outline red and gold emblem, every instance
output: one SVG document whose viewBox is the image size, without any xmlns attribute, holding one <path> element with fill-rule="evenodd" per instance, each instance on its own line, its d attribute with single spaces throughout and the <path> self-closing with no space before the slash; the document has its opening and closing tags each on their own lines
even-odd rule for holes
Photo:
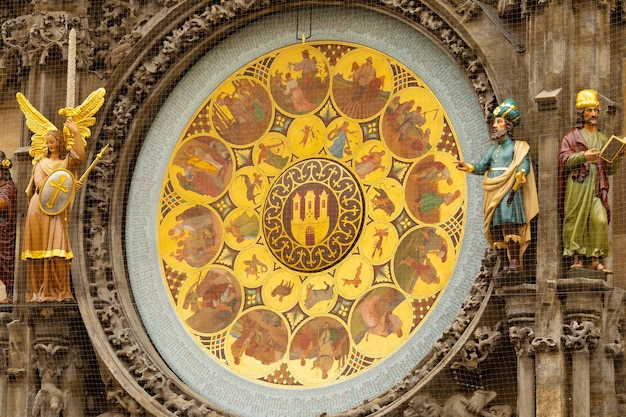
<svg viewBox="0 0 626 417">
<path fill-rule="evenodd" d="M 308 272 L 321 272 L 337 264 L 351 251 L 359 236 L 364 220 L 364 194 L 360 185 L 354 174 L 346 167 L 337 161 L 321 158 L 313 158 L 300 161 L 284 171 L 273 184 L 263 207 L 263 228 L 266 244 L 274 256 L 285 266 L 295 271 Z"/>
</svg>

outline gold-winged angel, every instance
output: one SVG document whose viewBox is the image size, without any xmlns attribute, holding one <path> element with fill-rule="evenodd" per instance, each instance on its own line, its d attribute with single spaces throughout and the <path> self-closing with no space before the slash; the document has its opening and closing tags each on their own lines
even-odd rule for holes
<svg viewBox="0 0 626 417">
<path fill-rule="evenodd" d="M 74 176 L 85 157 L 86 139 L 91 136 L 91 128 L 96 122 L 94 115 L 104 103 L 105 90 L 101 88 L 93 92 L 78 107 L 66 107 L 59 110 L 59 114 L 66 117 L 62 132 L 58 129 L 31 104 L 22 93 L 17 93 L 17 100 L 21 110 L 25 117 L 28 128 L 32 131 L 30 153 L 33 158 L 33 169 L 27 192 L 29 199 L 29 204 L 25 221 L 21 259 L 27 262 L 28 302 L 74 302 L 70 281 L 70 262 L 73 257 L 67 229 L 69 207 L 73 198 L 74 190 L 82 188 L 82 181 L 76 180 Z"/>
</svg>

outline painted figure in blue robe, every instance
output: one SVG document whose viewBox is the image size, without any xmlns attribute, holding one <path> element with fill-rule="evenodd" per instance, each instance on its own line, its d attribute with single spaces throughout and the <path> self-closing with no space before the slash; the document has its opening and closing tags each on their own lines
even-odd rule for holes
<svg viewBox="0 0 626 417">
<path fill-rule="evenodd" d="M 519 123 L 521 116 L 515 100 L 508 98 L 494 110 L 494 120 L 491 139 L 494 142 L 478 162 L 472 163 L 458 161 L 456 165 L 458 170 L 477 175 L 483 175 L 484 205 L 484 234 L 489 243 L 497 250 L 500 261 L 500 276 L 519 272 L 522 267 L 522 257 L 531 239 L 530 222 L 538 212 L 538 203 L 534 175 L 531 162 L 528 143 L 514 139 L 512 135 L 513 127 Z"/>
<path fill-rule="evenodd" d="M 349 129 L 349 121 L 344 121 L 343 123 L 332 130 L 328 135 L 328 140 L 332 143 L 328 148 L 329 153 L 339 159 L 343 159 L 345 156 L 353 154 L 350 148 L 350 143 L 348 135 L 353 134 L 357 132 Z"/>
</svg>

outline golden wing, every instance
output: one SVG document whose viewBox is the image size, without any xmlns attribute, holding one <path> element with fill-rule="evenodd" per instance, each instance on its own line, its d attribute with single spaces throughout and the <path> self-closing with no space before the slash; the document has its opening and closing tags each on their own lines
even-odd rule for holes
<svg viewBox="0 0 626 417">
<path fill-rule="evenodd" d="M 22 93 L 18 92 L 16 95 L 17 101 L 21 110 L 25 117 L 27 126 L 33 133 L 31 137 L 31 145 L 29 153 L 33 158 L 33 163 L 37 162 L 40 159 L 47 153 L 47 148 L 45 140 L 46 133 L 53 130 L 57 130 L 53 123 L 44 117 L 28 100 Z"/>
<path fill-rule="evenodd" d="M 104 103 L 104 98 L 107 91 L 103 88 L 99 88 L 90 94 L 79 106 L 72 108 L 64 108 L 59 110 L 59 114 L 67 117 L 71 117 L 78 127 L 81 135 L 85 139 L 89 138 L 92 130 L 88 129 L 96 123 L 95 114 L 101 107 Z M 74 143 L 74 139 L 67 129 L 64 129 L 66 140 L 67 148 L 71 149 Z"/>
</svg>

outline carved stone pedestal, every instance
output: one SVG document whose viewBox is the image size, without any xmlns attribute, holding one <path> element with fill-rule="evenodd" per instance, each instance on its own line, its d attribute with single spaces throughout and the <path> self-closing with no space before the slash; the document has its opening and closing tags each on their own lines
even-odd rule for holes
<svg viewBox="0 0 626 417">
<path fill-rule="evenodd" d="M 567 278 L 558 281 L 559 290 L 563 297 L 563 310 L 564 316 L 562 343 L 571 358 L 571 405 L 573 417 L 588 417 L 592 415 L 612 416 L 616 414 L 616 402 L 613 358 L 605 355 L 606 332 L 615 335 L 617 329 L 615 319 L 610 320 L 609 310 L 620 310 L 615 304 L 621 305 L 621 296 L 617 304 L 611 295 L 614 290 L 611 284 L 605 280 L 605 275 L 595 271 L 579 270 L 570 272 Z"/>
<path fill-rule="evenodd" d="M 80 417 L 85 415 L 84 367 L 83 360 L 86 356 L 83 351 L 84 341 L 79 339 L 85 334 L 82 328 L 82 321 L 76 305 L 36 304 L 27 304 L 27 319 L 23 320 L 14 319 L 14 315 L 8 311 L 12 307 L 7 305 L 7 312 L 0 313 L 0 321 L 4 324 L 0 328 L 0 342 L 7 366 L 1 370 L 5 377 L 0 379 L 3 407 L 0 411 L 0 417 L 43 417 L 61 414 L 65 417 Z"/>
</svg>

